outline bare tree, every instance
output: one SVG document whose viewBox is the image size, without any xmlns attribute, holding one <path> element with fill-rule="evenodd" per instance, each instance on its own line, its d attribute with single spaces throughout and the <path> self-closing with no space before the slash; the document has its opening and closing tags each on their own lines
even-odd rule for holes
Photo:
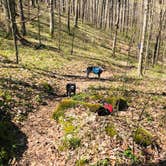
<svg viewBox="0 0 166 166">
<path fill-rule="evenodd" d="M 19 2 L 19 7 L 21 22 L 21 32 L 23 36 L 26 35 L 26 31 L 25 20 L 24 13 L 22 0 L 17 1 Z"/>
<path fill-rule="evenodd" d="M 50 34 L 52 38 L 54 34 L 54 27 L 55 29 L 54 22 L 54 0 L 50 0 Z"/>
<path fill-rule="evenodd" d="M 17 30 L 15 26 L 15 15 L 11 15 L 14 14 L 15 14 L 15 2 L 12 0 L 7 0 L 8 9 L 9 13 L 9 18 L 11 23 L 13 38 L 15 51 L 16 61 L 17 65 L 19 63 L 19 59 L 18 56 L 19 56 L 18 52 L 17 39 L 16 35 L 17 31 L 16 33 Z"/>
<path fill-rule="evenodd" d="M 71 0 L 69 0 L 68 5 L 68 14 L 67 23 L 68 31 L 70 34 L 70 16 L 71 4 Z"/>
<path fill-rule="evenodd" d="M 141 76 L 143 75 L 143 53 L 145 41 L 146 32 L 147 28 L 147 17 L 149 4 L 149 0 L 145 0 L 145 1 L 144 16 L 142 33 L 142 37 L 141 42 L 139 55 L 138 70 L 138 75 Z"/>
<path fill-rule="evenodd" d="M 38 38 L 39 46 L 41 46 L 41 32 L 40 19 L 40 4 L 39 0 L 38 0 L 37 5 L 37 11 L 38 25 Z"/>
<path fill-rule="evenodd" d="M 118 14 L 117 12 L 117 17 L 115 25 L 115 32 L 113 33 L 115 33 L 113 41 L 113 54 L 111 55 L 115 56 L 116 45 L 117 41 L 117 35 L 119 27 L 120 11 L 121 1 L 119 0 L 118 1 L 117 5 L 118 9 L 117 7 L 118 11 L 117 9 Z"/>
<path fill-rule="evenodd" d="M 59 32 L 58 39 L 59 40 L 58 43 L 58 48 L 60 52 L 61 48 L 61 5 L 60 0 L 58 0 L 58 19 L 59 23 L 58 32 Z"/>
</svg>

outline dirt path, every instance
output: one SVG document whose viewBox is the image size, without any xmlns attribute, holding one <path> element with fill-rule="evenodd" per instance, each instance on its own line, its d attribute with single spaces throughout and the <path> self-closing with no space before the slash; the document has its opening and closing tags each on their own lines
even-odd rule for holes
<svg viewBox="0 0 166 166">
<path fill-rule="evenodd" d="M 24 153 L 21 159 L 18 163 L 13 165 L 26 166 L 61 166 L 66 165 L 63 161 L 65 162 L 65 160 L 59 156 L 58 157 L 58 152 L 55 147 L 55 141 L 58 140 L 61 135 L 59 126 L 51 117 L 56 106 L 56 105 L 61 98 L 58 98 L 53 101 L 49 101 L 47 106 L 42 106 L 35 112 L 30 113 L 27 120 L 24 123 L 22 128 L 21 129 L 22 132 L 26 134 L 28 143 L 27 145 L 27 149 Z M 84 79 L 76 78 L 75 82 L 77 86 L 77 92 L 79 92 L 83 91 L 89 87 L 90 85 L 103 84 L 105 85 L 109 83 L 107 80 L 103 82 L 98 80 L 99 79 Z M 65 80 L 62 81 L 62 85 L 66 85 L 66 82 L 70 82 L 74 79 L 72 78 Z M 107 78 L 108 77 L 108 73 L 104 73 L 102 77 Z"/>
<path fill-rule="evenodd" d="M 36 166 L 43 165 L 55 165 L 54 162 L 55 157 L 56 159 L 56 154 L 54 151 L 54 142 L 57 138 L 55 137 L 58 136 L 54 133 L 58 133 L 58 130 L 56 122 L 52 119 L 51 120 L 51 116 L 57 102 L 49 102 L 49 105 L 44 107 L 45 106 L 40 107 L 39 110 L 33 113 L 29 114 L 28 118 L 25 122 L 21 130 L 27 135 L 28 142 L 27 149 L 23 155 L 22 159 L 19 161 L 18 165 L 32 165 Z"/>
</svg>

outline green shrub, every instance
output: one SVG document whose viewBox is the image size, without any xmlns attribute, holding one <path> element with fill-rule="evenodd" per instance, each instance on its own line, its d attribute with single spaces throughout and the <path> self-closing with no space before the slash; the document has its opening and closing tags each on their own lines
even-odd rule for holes
<svg viewBox="0 0 166 166">
<path fill-rule="evenodd" d="M 111 137 L 115 137 L 113 136 L 117 135 L 117 131 L 114 125 L 115 124 L 110 123 L 106 126 L 105 130 L 107 134 Z"/>
<path fill-rule="evenodd" d="M 142 146 L 146 146 L 145 147 L 152 144 L 153 138 L 152 134 L 148 131 L 147 130 L 142 128 L 143 127 L 141 127 L 137 129 L 134 134 L 134 138 L 133 138 L 136 143 Z"/>
</svg>

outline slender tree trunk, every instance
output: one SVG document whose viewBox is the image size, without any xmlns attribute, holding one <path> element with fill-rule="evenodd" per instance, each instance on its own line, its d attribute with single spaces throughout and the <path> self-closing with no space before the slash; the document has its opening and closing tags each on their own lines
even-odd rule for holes
<svg viewBox="0 0 166 166">
<path fill-rule="evenodd" d="M 118 5 L 117 3 L 118 7 L 117 13 L 118 11 L 117 16 L 117 18 L 115 26 L 115 33 L 113 43 L 113 54 L 111 55 L 115 56 L 116 47 L 117 39 L 117 35 L 119 27 L 119 23 L 120 11 L 121 2 L 122 1 L 118 0 Z"/>
<path fill-rule="evenodd" d="M 50 0 L 50 34 L 52 38 L 54 34 L 54 27 L 55 29 L 54 22 L 54 0 Z"/>
<path fill-rule="evenodd" d="M 145 0 L 145 4 L 144 15 L 143 25 L 142 36 L 140 50 L 139 55 L 138 70 L 138 75 L 141 76 L 143 75 L 143 53 L 145 40 L 147 25 L 147 16 L 148 12 L 149 0 Z"/>
<path fill-rule="evenodd" d="M 58 40 L 59 40 L 58 43 L 58 48 L 60 52 L 61 48 L 61 5 L 60 0 L 58 0 L 58 14 L 59 26 L 58 33 L 59 31 Z"/>
<path fill-rule="evenodd" d="M 9 13 L 9 18 L 11 23 L 13 38 L 15 51 L 16 61 L 17 65 L 19 62 L 19 56 L 17 43 L 16 32 L 17 28 L 16 30 L 14 23 L 15 21 L 15 17 L 12 16 L 13 12 L 12 14 L 12 10 L 15 10 L 11 7 L 13 7 L 13 4 L 11 3 L 15 3 L 11 0 L 7 0 L 7 2 Z"/>
<path fill-rule="evenodd" d="M 21 22 L 21 32 L 23 36 L 26 35 L 26 31 L 25 20 L 23 8 L 22 0 L 19 0 L 19 7 Z"/>
<path fill-rule="evenodd" d="M 39 47 L 41 44 L 41 33 L 40 20 L 40 2 L 38 1 L 37 5 L 37 9 L 38 23 L 38 37 Z"/>
<path fill-rule="evenodd" d="M 31 9 L 30 4 L 30 0 L 28 0 L 28 20 L 30 20 L 30 7 Z"/>
<path fill-rule="evenodd" d="M 68 33 L 70 33 L 70 13 L 71 7 L 70 9 L 71 4 L 71 0 L 69 0 L 68 5 L 68 17 L 67 21 Z"/>
<path fill-rule="evenodd" d="M 159 24 L 158 33 L 156 37 L 156 41 L 155 45 L 154 52 L 152 59 L 152 66 L 154 66 L 157 62 L 159 55 L 160 50 L 161 36 L 162 29 L 163 21 L 165 17 L 166 11 L 163 13 L 163 9 L 161 7 L 160 14 L 160 19 Z M 162 3 L 161 4 L 162 6 Z"/>
<path fill-rule="evenodd" d="M 5 18 L 6 28 L 8 36 L 10 36 L 12 31 L 11 27 L 10 26 L 10 16 L 9 11 L 8 4 L 7 0 L 3 0 L 3 6 L 5 13 Z"/>
<path fill-rule="evenodd" d="M 72 43 L 71 54 L 72 55 L 74 51 L 74 45 L 75 33 L 76 27 L 73 28 Z"/>
<path fill-rule="evenodd" d="M 149 57 L 150 45 L 150 41 L 152 33 L 153 17 L 154 8 L 152 7 L 154 7 L 153 2 L 153 0 L 151 0 L 150 6 L 149 9 L 149 20 L 148 18 L 149 22 L 148 20 L 149 24 L 149 28 L 147 38 L 146 50 L 145 59 L 145 66 L 148 65 L 149 65 Z"/>
<path fill-rule="evenodd" d="M 75 13 L 74 26 L 77 27 L 78 27 L 78 1 L 80 0 L 76 0 L 75 3 Z"/>
</svg>

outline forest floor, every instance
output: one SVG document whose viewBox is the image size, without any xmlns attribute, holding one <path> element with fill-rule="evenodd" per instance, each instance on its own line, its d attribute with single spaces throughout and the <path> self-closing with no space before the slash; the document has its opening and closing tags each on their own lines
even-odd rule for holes
<svg viewBox="0 0 166 166">
<path fill-rule="evenodd" d="M 45 47 L 40 49 L 28 48 L 19 44 L 20 64 L 15 64 L 14 49 L 13 51 L 12 40 L 3 37 L 4 31 L 2 27 L 0 29 L 0 101 L 4 100 L 0 107 L 10 114 L 13 123 L 17 126 L 19 131 L 24 135 L 24 139 L 20 137 L 19 142 L 16 146 L 20 147 L 24 144 L 24 149 L 20 151 L 10 163 L 12 165 L 26 165 L 39 166 L 52 165 L 56 166 L 81 165 L 101 165 L 107 162 L 107 165 L 131 165 L 133 164 L 144 165 L 145 163 L 157 165 L 162 162 L 166 162 L 166 107 L 165 103 L 166 99 L 166 88 L 165 84 L 166 80 L 165 65 L 158 65 L 153 68 L 149 66 L 143 78 L 136 77 L 137 67 L 137 51 L 135 46 L 132 47 L 131 56 L 128 58 L 128 43 L 130 42 L 121 35 L 119 38 L 115 57 L 111 56 L 111 50 L 112 42 L 110 39 L 110 33 L 95 29 L 89 25 L 80 25 L 76 33 L 74 48 L 74 54 L 70 56 L 72 35 L 68 35 L 67 30 L 63 24 L 61 46 L 62 51 L 57 50 L 58 40 L 49 38 L 48 17 L 42 19 L 41 38 Z M 92 92 L 104 96 L 112 97 L 121 96 L 127 98 L 129 109 L 109 116 L 99 117 L 97 114 L 86 109 L 81 106 L 74 108 L 67 109 L 65 113 L 64 121 L 58 122 L 52 118 L 57 106 L 65 98 L 65 85 L 70 82 L 76 83 L 77 87 L 77 94 L 86 95 L 86 98 L 75 95 L 81 100 L 86 100 L 89 102 L 98 102 L 90 100 L 87 96 L 91 97 Z M 138 120 L 143 109 L 144 111 L 140 121 L 139 126 L 151 133 L 153 142 L 150 146 L 144 147 L 134 143 L 134 150 L 133 147 L 133 131 L 136 130 Z M 85 70 L 89 65 L 102 66 L 105 70 L 99 81 L 93 73 L 87 80 Z M 36 21 L 27 24 L 28 33 L 26 38 L 33 43 L 37 43 L 37 34 Z M 65 145 L 66 138 L 74 135 L 77 143 L 73 149 Z M 109 136 L 104 129 L 111 122 L 113 125 L 113 136 Z M 67 130 L 74 130 L 72 134 Z M 64 128 L 67 126 L 71 129 Z M 58 32 L 54 35 L 57 36 Z"/>
<path fill-rule="evenodd" d="M 131 165 L 134 160 L 130 155 L 126 157 L 125 152 L 132 147 L 132 132 L 135 128 L 135 123 L 137 123 L 140 114 L 146 103 L 146 109 L 141 120 L 140 125 L 152 133 L 158 146 L 145 148 L 135 144 L 135 156 L 138 163 L 157 163 L 165 159 L 166 142 L 165 117 L 165 84 L 165 80 L 162 79 L 146 77 L 142 79 L 132 76 L 129 74 L 134 73 L 135 67 L 128 67 L 122 62 L 120 69 L 117 65 L 117 70 L 113 71 L 111 66 L 106 66 L 103 74 L 100 80 L 93 74 L 87 80 L 86 75 L 83 71 L 87 66 L 86 61 L 80 60 L 76 60 L 73 58 L 63 67 L 55 72 L 42 71 L 42 73 L 49 82 L 55 91 L 57 89 L 56 94 L 50 92 L 46 93 L 46 92 L 39 93 L 34 90 L 30 94 L 27 88 L 31 88 L 31 86 L 24 84 L 15 82 L 9 82 L 10 92 L 14 84 L 27 93 L 27 97 L 31 94 L 34 97 L 28 101 L 24 98 L 26 102 L 32 102 L 31 105 L 35 105 L 36 100 L 39 100 L 38 95 L 44 96 L 36 111 L 33 110 L 29 112 L 27 118 L 21 115 L 16 116 L 14 120 L 20 127 L 21 132 L 25 134 L 27 138 L 27 148 L 20 159 L 19 161 L 13 160 L 11 164 L 14 165 L 51 165 L 59 166 L 66 165 L 74 165 L 78 164 L 78 161 L 86 163 L 83 165 L 91 165 L 107 158 L 111 161 L 108 162 L 113 165 L 118 164 L 126 164 Z M 113 91 L 115 96 L 120 94 L 124 87 L 125 88 L 126 96 L 130 98 L 129 107 L 127 111 L 120 112 L 117 116 L 100 117 L 95 113 L 93 113 L 81 107 L 74 108 L 67 111 L 68 116 L 76 119 L 75 124 L 80 127 L 77 134 L 81 140 L 81 146 L 75 149 L 68 149 L 60 150 L 59 148 L 65 135 L 62 124 L 55 121 L 52 116 L 58 103 L 65 97 L 65 84 L 73 81 L 77 86 L 77 93 L 88 93 L 87 89 L 97 89 L 94 91 L 104 94 L 107 92 Z M 119 135 L 111 138 L 106 134 L 104 130 L 108 122 L 113 122 Z M 11 63 L 3 63 L 2 59 L 3 69 L 10 67 L 11 70 Z M 18 95 L 20 92 L 15 91 L 14 93 Z M 24 105 L 19 107 L 23 109 L 25 109 Z M 23 72 L 27 69 L 21 68 Z M 37 75 L 41 77 L 41 72 Z M 19 65 L 12 64 L 16 67 Z M 31 101 L 35 98 L 35 101 Z M 29 82 L 30 85 L 33 83 Z"/>
</svg>

